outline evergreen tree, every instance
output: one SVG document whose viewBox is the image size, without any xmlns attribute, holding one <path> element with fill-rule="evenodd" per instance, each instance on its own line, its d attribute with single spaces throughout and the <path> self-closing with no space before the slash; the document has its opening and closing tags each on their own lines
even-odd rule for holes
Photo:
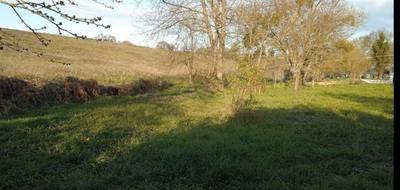
<svg viewBox="0 0 400 190">
<path fill-rule="evenodd" d="M 382 32 L 379 32 L 378 37 L 374 43 L 372 47 L 372 56 L 375 63 L 377 74 L 378 79 L 382 79 L 385 69 L 391 62 L 390 44 L 384 32 L 380 31 Z"/>
</svg>

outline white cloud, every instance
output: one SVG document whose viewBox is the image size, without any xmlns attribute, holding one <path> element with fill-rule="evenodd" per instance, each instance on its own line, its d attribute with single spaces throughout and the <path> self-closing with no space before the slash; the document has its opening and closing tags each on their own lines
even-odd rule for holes
<svg viewBox="0 0 400 190">
<path fill-rule="evenodd" d="M 356 8 L 362 10 L 366 14 L 366 18 L 365 23 L 361 26 L 356 35 L 358 36 L 366 34 L 370 32 L 383 29 L 388 31 L 393 32 L 394 24 L 394 9 L 393 0 L 350 0 L 350 3 Z"/>
</svg>

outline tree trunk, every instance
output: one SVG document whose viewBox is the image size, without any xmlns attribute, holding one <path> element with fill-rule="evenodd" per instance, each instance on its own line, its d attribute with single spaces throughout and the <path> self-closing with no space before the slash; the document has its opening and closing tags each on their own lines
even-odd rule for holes
<svg viewBox="0 0 400 190">
<path fill-rule="evenodd" d="M 207 33 L 208 39 L 210 44 L 210 48 L 211 62 L 211 66 L 209 69 L 209 77 L 216 77 L 217 73 L 217 41 L 216 36 L 212 29 L 210 18 L 212 18 L 213 13 L 209 11 L 206 0 L 201 0 L 202 12 L 201 11 L 202 15 L 203 20 L 202 20 L 205 26 Z M 210 5 L 213 6 L 213 5 L 214 4 Z"/>
<path fill-rule="evenodd" d="M 377 79 L 382 80 L 383 73 L 381 69 L 377 69 Z"/>
<path fill-rule="evenodd" d="M 314 71 L 312 74 L 312 87 L 316 86 L 315 85 L 316 72 Z"/>
<path fill-rule="evenodd" d="M 300 89 L 301 83 L 301 79 L 302 81 L 301 76 L 301 72 L 299 71 L 297 71 L 293 73 L 294 79 L 294 90 L 296 90 L 296 91 Z"/>
<path fill-rule="evenodd" d="M 209 73 L 211 78 L 212 77 L 216 77 L 217 75 L 218 70 L 217 66 L 218 62 L 217 53 L 217 49 L 215 45 L 212 45 L 211 48 L 211 59 L 212 57 L 211 63 L 211 67 Z"/>
<path fill-rule="evenodd" d="M 305 84 L 306 84 L 307 80 L 307 78 L 311 69 L 312 64 L 310 63 L 309 63 L 306 68 L 305 71 L 305 72 L 302 78 L 302 83 Z"/>
<path fill-rule="evenodd" d="M 383 78 L 383 72 L 381 70 L 378 75 L 379 80 L 382 80 Z"/>
<path fill-rule="evenodd" d="M 313 76 L 312 81 L 312 87 L 316 86 L 315 85 L 315 80 Z"/>
<path fill-rule="evenodd" d="M 353 81 L 359 80 L 361 78 L 361 74 L 356 73 L 358 72 L 354 72 L 353 71 L 352 76 Z"/>
<path fill-rule="evenodd" d="M 215 71 L 214 75 L 215 74 L 218 80 L 222 80 L 223 79 L 219 76 L 222 76 L 222 72 L 220 72 L 219 68 L 217 68 L 222 66 L 224 61 L 223 54 L 224 51 L 222 47 L 219 47 L 217 51 L 217 58 L 214 73 Z"/>
<path fill-rule="evenodd" d="M 306 84 L 308 75 L 308 71 L 306 71 L 302 78 L 302 83 L 305 84 Z"/>
<path fill-rule="evenodd" d="M 191 57 L 190 63 L 188 63 L 187 67 L 188 73 L 188 77 L 190 85 L 191 84 L 193 84 L 194 72 L 193 65 L 193 61 L 194 61 Z"/>
<path fill-rule="evenodd" d="M 193 76 L 190 72 L 189 77 L 189 83 L 192 84 L 193 84 Z"/>
</svg>

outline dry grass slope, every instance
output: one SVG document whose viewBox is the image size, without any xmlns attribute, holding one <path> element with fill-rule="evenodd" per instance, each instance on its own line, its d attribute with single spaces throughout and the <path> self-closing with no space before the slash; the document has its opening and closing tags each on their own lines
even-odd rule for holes
<svg viewBox="0 0 400 190">
<path fill-rule="evenodd" d="M 52 41 L 51 45 L 47 47 L 42 46 L 36 38 L 31 33 L 20 31 L 4 29 L 5 31 L 14 35 L 20 40 L 21 44 L 26 44 L 34 50 L 45 53 L 43 57 L 38 57 L 32 54 L 25 53 L 21 53 L 6 49 L 0 52 L 0 76 L 16 77 L 22 79 L 28 79 L 51 80 L 73 76 L 84 79 L 94 79 L 106 84 L 117 84 L 141 77 L 168 76 L 184 75 L 185 71 L 184 66 L 171 64 L 168 57 L 168 52 L 162 50 L 137 46 L 125 43 L 119 43 L 101 42 L 94 40 L 80 40 L 72 38 L 53 35 L 44 35 Z"/>
</svg>

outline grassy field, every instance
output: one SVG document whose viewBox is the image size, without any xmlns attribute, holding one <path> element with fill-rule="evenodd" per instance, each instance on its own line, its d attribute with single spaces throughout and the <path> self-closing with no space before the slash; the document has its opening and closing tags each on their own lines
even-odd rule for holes
<svg viewBox="0 0 400 190">
<path fill-rule="evenodd" d="M 9 116 L 0 120 L 0 189 L 347 189 L 352 190 L 381 189 L 392 189 L 393 105 L 393 87 L 389 85 L 351 85 L 319 86 L 296 92 L 286 87 L 269 87 L 255 99 L 255 103 L 234 116 L 226 114 L 226 100 L 230 97 L 223 94 L 210 92 L 201 88 L 193 89 L 183 84 L 178 84 L 170 89 L 150 95 L 139 96 L 105 97 L 83 104 L 68 104 L 32 110 L 22 115 Z"/>
<path fill-rule="evenodd" d="M 0 74 L 3 76 L 15 77 L 24 79 L 47 80 L 51 80 L 68 76 L 73 76 L 85 79 L 94 79 L 106 84 L 115 84 L 120 83 L 145 76 L 166 76 L 182 74 L 185 70 L 181 66 L 170 64 L 166 51 L 127 44 L 104 42 L 99 42 L 95 40 L 84 40 L 45 34 L 46 38 L 51 39 L 52 43 L 47 47 L 41 45 L 40 43 L 31 33 L 13 30 L 4 30 L 7 32 L 16 36 L 21 42 L 35 51 L 44 53 L 44 57 L 38 57 L 32 54 L 16 52 L 12 50 L 7 50 L 0 51 Z M 65 65 L 61 63 L 71 64 Z M 54 60 L 57 62 L 50 62 Z"/>
<path fill-rule="evenodd" d="M 14 30 L 2 29 L 6 32 L 15 36 L 20 42 L 34 51 L 45 53 L 42 57 L 27 53 L 22 53 L 7 49 L 0 51 L 0 76 L 16 77 L 22 79 L 43 81 L 64 78 L 68 76 L 74 76 L 83 79 L 94 79 L 98 81 L 102 84 L 119 84 L 132 81 L 140 77 L 169 77 L 181 76 L 186 74 L 186 69 L 183 64 L 172 63 L 168 52 L 164 50 L 152 48 L 143 47 L 125 43 L 119 43 L 101 42 L 94 40 L 82 40 L 60 36 L 44 34 L 45 37 L 53 41 L 48 47 L 42 46 L 32 33 Z M 203 68 L 207 60 L 199 56 L 196 59 L 196 68 Z M 220 67 L 225 70 L 231 70 L 232 66 L 228 59 L 228 63 Z"/>
</svg>

